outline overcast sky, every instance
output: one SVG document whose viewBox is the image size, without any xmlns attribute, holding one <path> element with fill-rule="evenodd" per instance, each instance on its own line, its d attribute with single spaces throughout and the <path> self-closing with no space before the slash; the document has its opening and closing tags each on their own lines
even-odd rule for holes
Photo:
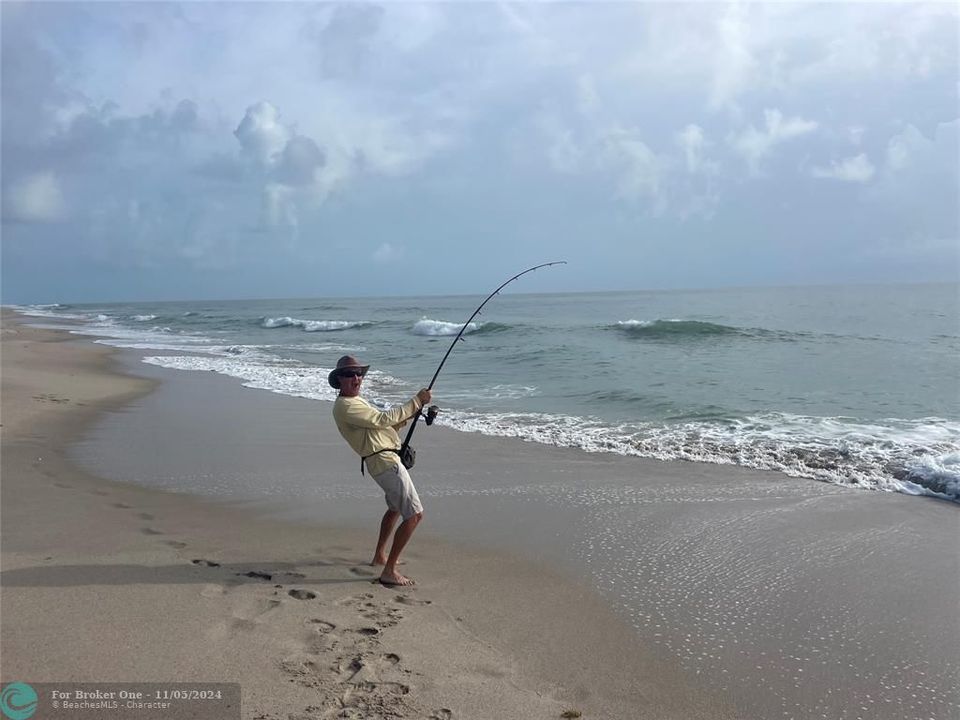
<svg viewBox="0 0 960 720">
<path fill-rule="evenodd" d="M 11 303 L 483 292 L 527 265 L 565 258 L 568 267 L 528 277 L 524 291 L 559 291 L 957 280 L 960 270 L 958 13 L 954 4 L 474 3 L 4 3 L 2 11 L 2 300 Z"/>
</svg>

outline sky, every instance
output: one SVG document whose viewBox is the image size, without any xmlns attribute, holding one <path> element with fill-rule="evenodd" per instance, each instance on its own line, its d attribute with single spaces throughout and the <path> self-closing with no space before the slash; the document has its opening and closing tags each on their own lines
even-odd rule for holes
<svg viewBox="0 0 960 720">
<path fill-rule="evenodd" d="M 25 303 L 482 293 L 527 266 L 561 259 L 569 265 L 525 277 L 523 290 L 536 292 L 956 281 L 960 276 L 960 21 L 955 3 L 512 3 L 6 2 L 0 3 L 2 26 L 2 302 Z"/>
</svg>

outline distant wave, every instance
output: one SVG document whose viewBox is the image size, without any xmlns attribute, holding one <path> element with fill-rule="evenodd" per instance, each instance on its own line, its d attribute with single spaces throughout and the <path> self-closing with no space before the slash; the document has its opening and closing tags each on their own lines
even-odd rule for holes
<svg viewBox="0 0 960 720">
<path fill-rule="evenodd" d="M 651 321 L 631 319 L 617 322 L 615 327 L 630 336 L 637 337 L 662 338 L 671 337 L 691 337 L 725 335 L 736 335 L 745 334 L 739 328 L 701 321 L 673 319 L 659 319 Z"/>
<path fill-rule="evenodd" d="M 9 305 L 8 307 L 26 316 L 36 317 L 84 320 L 88 319 L 88 315 L 75 314 L 63 312 L 64 310 L 71 309 L 70 305 L 55 303 L 50 304 L 16 305 Z"/>
<path fill-rule="evenodd" d="M 146 322 L 151 321 L 157 319 L 158 315 L 148 314 L 142 315 L 135 315 L 131 318 L 135 321 L 140 322 Z"/>
<path fill-rule="evenodd" d="M 317 320 L 305 320 L 288 317 L 280 317 L 276 318 L 262 318 L 261 327 L 268 329 L 291 327 L 299 328 L 306 332 L 325 332 L 340 331 L 352 328 L 363 327 L 372 324 L 368 321 Z"/>
<path fill-rule="evenodd" d="M 454 323 L 424 318 L 414 324 L 411 330 L 413 334 L 425 336 L 456 336 L 463 327 L 463 323 Z M 509 326 L 497 323 L 484 323 L 470 322 L 463 334 L 500 332 L 509 329 Z"/>
<path fill-rule="evenodd" d="M 631 319 L 617 322 L 612 328 L 632 338 L 658 340 L 691 340 L 715 337 L 738 337 L 794 341 L 802 338 L 806 334 L 772 330 L 761 328 L 745 328 L 695 320 L 671 319 L 641 320 Z"/>
</svg>

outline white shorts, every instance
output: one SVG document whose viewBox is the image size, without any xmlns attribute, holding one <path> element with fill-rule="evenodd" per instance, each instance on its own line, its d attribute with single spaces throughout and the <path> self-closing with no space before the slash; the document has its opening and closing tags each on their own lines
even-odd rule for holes
<svg viewBox="0 0 960 720">
<path fill-rule="evenodd" d="M 400 513 L 404 520 L 423 512 L 423 507 L 415 487 L 405 467 L 401 463 L 373 477 L 374 481 L 384 490 L 386 503 L 389 509 Z"/>
</svg>

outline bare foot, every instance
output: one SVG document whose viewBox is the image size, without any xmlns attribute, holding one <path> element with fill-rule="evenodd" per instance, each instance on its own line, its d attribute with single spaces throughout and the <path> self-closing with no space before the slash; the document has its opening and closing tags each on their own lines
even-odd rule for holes
<svg viewBox="0 0 960 720">
<path fill-rule="evenodd" d="M 375 557 L 369 564 L 372 566 L 385 566 L 387 561 L 386 557 L 381 558 Z M 401 560 L 397 562 L 397 565 L 404 565 L 405 561 Z"/>
<path fill-rule="evenodd" d="M 387 586 L 410 586 L 415 584 L 415 581 L 396 572 L 390 573 L 384 572 L 379 579 L 380 583 Z"/>
</svg>

